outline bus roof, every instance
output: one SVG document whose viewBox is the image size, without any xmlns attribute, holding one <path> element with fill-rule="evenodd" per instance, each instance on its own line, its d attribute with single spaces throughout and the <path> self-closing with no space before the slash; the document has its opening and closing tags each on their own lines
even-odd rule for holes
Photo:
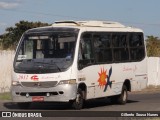
<svg viewBox="0 0 160 120">
<path fill-rule="evenodd" d="M 32 32 L 31 31 L 41 30 L 39 31 L 43 30 L 42 31 L 46 29 L 50 29 L 55 27 L 58 28 L 62 28 L 60 27 L 67 28 L 74 28 L 83 29 L 85 28 L 86 30 L 95 31 L 115 31 L 119 32 L 117 31 L 121 32 L 119 31 L 126 32 L 143 32 L 142 30 L 137 28 L 131 27 L 126 26 L 118 22 L 106 21 L 58 21 L 54 23 L 53 22 L 52 26 L 37 28 L 35 28 L 31 30 L 28 31 Z"/>
<path fill-rule="evenodd" d="M 110 28 L 108 27 L 112 28 L 116 27 L 116 28 L 120 27 L 118 28 L 124 28 L 125 26 L 117 22 L 105 21 L 58 21 L 53 24 L 51 25 L 54 26 L 72 26 L 87 27 L 105 27 Z"/>
<path fill-rule="evenodd" d="M 52 24 L 53 27 L 68 27 L 79 28 L 79 29 L 83 28 L 87 28 L 87 30 L 92 30 L 96 31 L 95 30 L 99 31 L 103 30 L 104 32 L 104 30 L 109 31 L 107 30 L 112 31 L 112 30 L 115 31 L 121 31 L 125 32 L 123 31 L 134 32 L 143 32 L 142 30 L 137 28 L 131 27 L 126 26 L 118 22 L 108 21 L 58 21 Z"/>
</svg>

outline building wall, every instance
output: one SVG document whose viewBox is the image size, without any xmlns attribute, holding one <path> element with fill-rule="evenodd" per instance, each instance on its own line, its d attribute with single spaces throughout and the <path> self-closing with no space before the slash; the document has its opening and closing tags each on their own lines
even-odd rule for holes
<svg viewBox="0 0 160 120">
<path fill-rule="evenodd" d="M 11 80 L 11 74 L 13 61 L 14 55 L 14 51 L 0 51 L 0 93 L 7 92 L 10 90 Z"/>
<path fill-rule="evenodd" d="M 148 85 L 156 85 L 156 86 L 160 85 L 160 57 L 149 57 L 148 60 Z"/>
</svg>

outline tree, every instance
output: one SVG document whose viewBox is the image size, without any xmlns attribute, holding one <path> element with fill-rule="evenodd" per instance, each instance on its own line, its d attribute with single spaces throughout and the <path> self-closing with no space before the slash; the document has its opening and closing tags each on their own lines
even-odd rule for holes
<svg viewBox="0 0 160 120">
<path fill-rule="evenodd" d="M 149 57 L 153 56 L 156 57 L 160 57 L 160 39 L 158 39 L 158 37 L 151 36 L 147 36 L 147 41 L 146 39 L 147 45 L 147 52 Z"/>
<path fill-rule="evenodd" d="M 15 48 L 19 41 L 23 33 L 27 30 L 33 28 L 46 26 L 50 25 L 48 23 L 36 22 L 20 21 L 20 22 L 15 24 L 15 27 L 8 27 L 6 30 L 6 34 L 3 35 L 1 42 L 3 49 L 9 49 L 7 48 L 13 49 Z"/>
</svg>

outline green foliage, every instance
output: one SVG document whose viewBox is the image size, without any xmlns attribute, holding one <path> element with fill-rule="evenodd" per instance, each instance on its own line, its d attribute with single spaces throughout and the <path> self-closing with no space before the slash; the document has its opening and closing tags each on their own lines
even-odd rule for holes
<svg viewBox="0 0 160 120">
<path fill-rule="evenodd" d="M 11 93 L 0 93 L 0 100 L 11 100 Z"/>
<path fill-rule="evenodd" d="M 50 25 L 47 23 L 35 22 L 21 21 L 20 22 L 15 24 L 15 27 L 10 27 L 6 29 L 6 34 L 5 34 L 2 36 L 1 37 L 0 45 L 1 45 L 3 49 L 15 49 L 17 44 L 18 44 L 19 41 L 23 33 L 27 30 L 33 28 L 46 26 Z"/>
<path fill-rule="evenodd" d="M 154 57 L 160 57 L 160 39 L 158 39 L 158 37 L 151 36 L 147 36 L 147 41 L 146 39 L 147 45 L 147 53 L 150 58 L 151 56 Z"/>
</svg>

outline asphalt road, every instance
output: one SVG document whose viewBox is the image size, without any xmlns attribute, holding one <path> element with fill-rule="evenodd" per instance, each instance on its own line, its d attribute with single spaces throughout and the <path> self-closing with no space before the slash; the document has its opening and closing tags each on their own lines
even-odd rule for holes
<svg viewBox="0 0 160 120">
<path fill-rule="evenodd" d="M 100 99 L 87 101 L 85 106 L 84 109 L 80 110 L 83 112 L 84 111 L 160 111 L 160 93 L 131 93 L 130 95 L 129 93 L 128 101 L 126 105 L 120 105 L 111 103 L 109 99 L 105 98 L 106 99 Z M 51 111 L 51 112 L 54 111 L 72 111 L 72 110 L 67 103 L 33 103 L 29 109 L 27 110 L 31 111 Z M 15 104 L 10 101 L 0 101 L 0 111 L 26 111 L 26 110 L 20 109 L 18 108 L 16 104 Z M 92 120 L 96 119 L 97 118 L 93 118 Z M 57 118 L 60 120 L 61 120 L 61 118 Z M 69 119 L 67 118 L 65 118 L 65 120 Z M 64 116 L 62 115 L 62 117 L 66 117 Z M 48 120 L 47 117 L 46 119 Z M 90 120 L 89 118 L 88 120 Z M 101 118 L 102 120 L 102 117 Z"/>
<path fill-rule="evenodd" d="M 128 101 L 126 105 L 119 105 L 111 103 L 109 99 L 105 98 L 106 99 L 99 99 L 87 101 L 84 107 L 85 108 L 81 110 L 84 111 L 160 111 L 160 93 L 130 93 L 128 97 Z M 71 110 L 73 109 L 69 107 L 69 104 L 65 103 L 33 103 L 29 109 L 27 110 L 44 110 L 42 111 L 47 110 L 51 111 L 54 110 Z M 11 102 L 12 101 L 0 101 L 0 111 L 12 111 L 17 110 L 21 111 L 24 109 L 19 109 L 16 104 Z"/>
<path fill-rule="evenodd" d="M 128 95 L 128 101 L 126 105 L 119 105 L 111 103 L 109 99 L 101 99 L 91 100 L 87 101 L 84 107 L 85 108 L 81 110 L 84 111 L 160 111 L 160 92 L 158 93 L 132 93 Z M 71 110 L 73 109 L 69 107 L 69 104 L 65 103 L 33 103 L 29 109 L 27 110 L 50 110 L 48 111 L 57 110 Z M 26 111 L 24 110 L 26 109 L 19 109 L 16 104 L 11 102 L 12 101 L 0 101 L 0 111 L 11 111 L 18 110 L 22 111 L 22 110 Z"/>
</svg>

